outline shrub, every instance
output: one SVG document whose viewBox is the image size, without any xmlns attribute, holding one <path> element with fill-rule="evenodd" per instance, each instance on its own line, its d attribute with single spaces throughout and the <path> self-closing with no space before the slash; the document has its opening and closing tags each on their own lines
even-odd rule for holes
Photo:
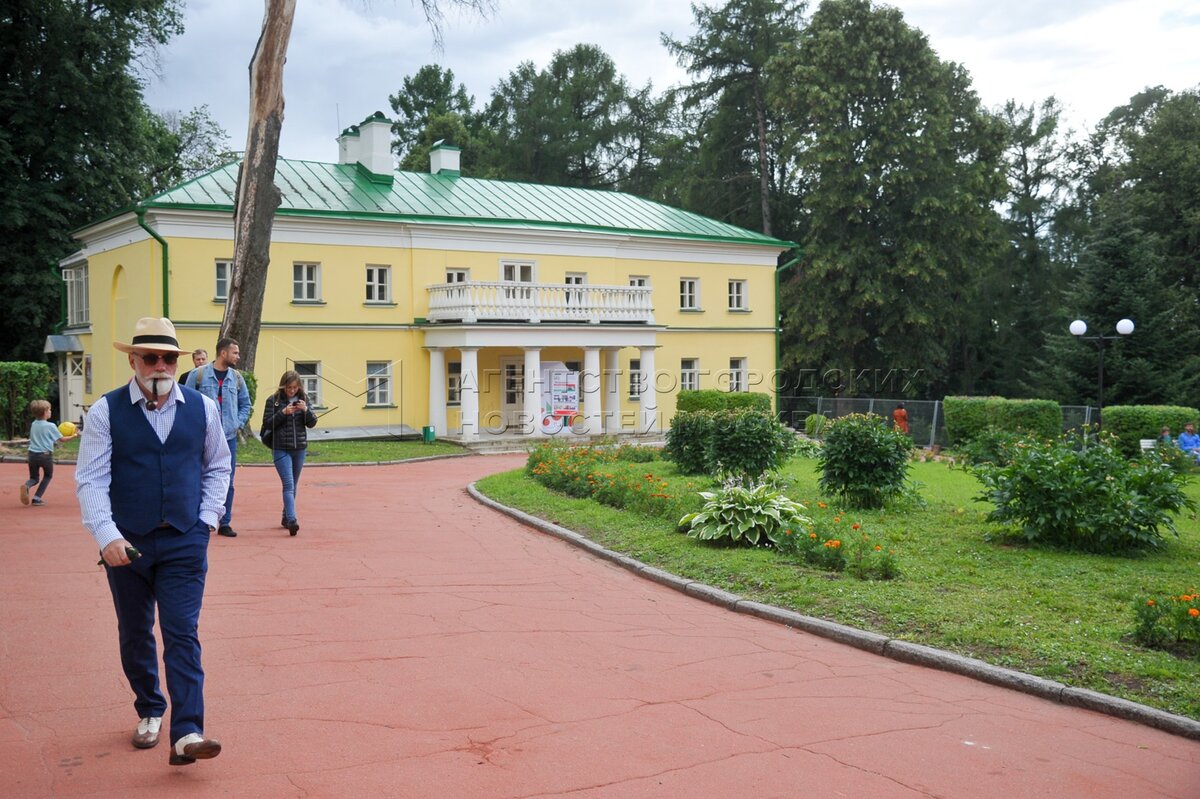
<svg viewBox="0 0 1200 799">
<path fill-rule="evenodd" d="M 52 377 L 48 366 L 44 363 L 32 362 L 0 362 L 0 421 L 3 425 L 4 438 L 11 439 L 24 436 L 29 432 L 31 420 L 28 410 L 30 402 L 37 399 L 47 399 Z"/>
<path fill-rule="evenodd" d="M 692 475 L 707 473 L 707 447 L 714 423 L 714 415 L 710 412 L 702 411 L 678 412 L 673 419 L 666 436 L 666 442 L 663 452 L 664 456 L 673 461 L 680 473 Z"/>
<path fill-rule="evenodd" d="M 862 508 L 878 508 L 902 491 L 909 466 L 911 440 L 904 434 L 890 428 L 880 416 L 852 414 L 834 420 L 829 426 L 819 463 L 822 474 L 820 484 L 824 491 L 843 496 L 852 506 Z"/>
<path fill-rule="evenodd" d="M 987 427 L 972 438 L 956 447 L 956 453 L 960 456 L 963 467 L 985 464 L 1005 465 L 1011 461 L 1011 451 L 1019 441 L 1025 441 L 1028 437 L 1022 433 L 991 427 Z"/>
<path fill-rule="evenodd" d="M 1135 626 L 1133 637 L 1141 645 L 1154 648 L 1164 648 L 1182 643 L 1190 643 L 1195 646 L 1196 652 L 1200 656 L 1200 593 L 1193 589 L 1179 595 L 1140 600 L 1134 604 Z"/>
<path fill-rule="evenodd" d="M 785 538 L 780 548 L 783 552 L 796 555 L 812 566 L 833 571 L 845 571 L 860 579 L 894 579 L 900 575 L 894 551 L 880 541 L 875 541 L 861 529 L 861 525 L 848 519 L 840 512 L 829 509 L 826 503 L 818 501 L 810 514 L 810 523 L 807 529 L 793 530 Z"/>
<path fill-rule="evenodd" d="M 807 416 L 804 423 L 805 434 L 811 438 L 815 439 L 819 439 L 823 433 L 828 423 L 828 418 L 821 414 L 814 413 Z"/>
<path fill-rule="evenodd" d="M 773 416 L 754 410 L 725 411 L 714 416 L 706 447 L 707 472 L 731 472 L 750 482 L 757 481 L 767 472 L 780 469 L 791 456 L 795 448 L 796 436 L 790 429 L 776 421 Z"/>
<path fill-rule="evenodd" d="M 985 489 L 979 498 L 992 502 L 996 507 L 987 517 L 993 521 L 1018 525 L 1024 540 L 1092 552 L 1121 552 L 1160 545 L 1164 528 L 1175 533 L 1172 513 L 1195 505 L 1182 491 L 1187 478 L 1173 471 L 1167 464 L 1151 460 L 1127 461 L 1106 438 L 1081 438 L 1073 434 L 1048 442 L 1020 442 L 1012 449 L 1012 461 L 1004 466 L 984 464 L 974 468 Z"/>
<path fill-rule="evenodd" d="M 773 415 L 751 410 L 680 413 L 674 416 L 663 453 L 672 460 L 682 474 L 714 474 L 719 471 L 734 472 L 753 482 L 767 471 L 778 469 L 792 455 L 796 439 L 794 433 L 774 419 Z"/>
<path fill-rule="evenodd" d="M 1178 406 L 1141 406 L 1110 406 L 1103 409 L 1102 423 L 1104 431 L 1117 439 L 1117 448 L 1128 457 L 1135 457 L 1140 450 L 1140 439 L 1157 439 L 1162 427 L 1169 426 L 1173 435 L 1177 435 L 1186 423 L 1200 421 L 1200 413 L 1197 409 Z"/>
<path fill-rule="evenodd" d="M 767 544 L 779 546 L 786 537 L 808 525 L 809 520 L 803 515 L 804 507 L 784 495 L 781 490 L 765 484 L 746 487 L 736 482 L 727 481 L 720 489 L 712 492 L 699 492 L 704 504 L 700 511 L 688 514 L 680 519 L 679 526 L 690 537 L 708 541 L 726 541 L 730 543 Z"/>
<path fill-rule="evenodd" d="M 732 392 L 708 389 L 681 391 L 677 394 L 676 413 L 700 411 L 716 411 L 747 408 L 767 413 L 771 412 L 771 398 L 768 394 L 745 392 Z"/>
<path fill-rule="evenodd" d="M 1030 433 L 1042 438 L 1053 438 L 1061 434 L 1063 425 L 1062 411 L 1060 405 L 1048 400 L 1013 400 L 997 397 L 944 397 L 943 405 L 947 435 L 952 446 L 957 446 L 976 437 L 989 427 L 1012 431 Z"/>
</svg>

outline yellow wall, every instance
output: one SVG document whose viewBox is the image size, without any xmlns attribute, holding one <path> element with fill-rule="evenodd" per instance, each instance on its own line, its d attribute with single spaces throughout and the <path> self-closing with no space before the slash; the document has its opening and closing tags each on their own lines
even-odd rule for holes
<svg viewBox="0 0 1200 799">
<path fill-rule="evenodd" d="M 700 359 L 700 388 L 728 388 L 726 373 L 731 356 L 748 358 L 751 391 L 768 391 L 776 351 L 773 330 L 774 275 L 771 267 L 657 261 L 559 255 L 478 253 L 468 251 L 277 243 L 272 248 L 255 372 L 260 386 L 258 407 L 283 371 L 298 361 L 321 362 L 323 427 L 419 428 L 428 423 L 428 355 L 423 348 L 424 332 L 413 320 L 427 315 L 427 286 L 444 282 L 446 268 L 469 269 L 472 281 L 499 281 L 502 260 L 535 262 L 535 283 L 561 283 L 568 272 L 586 274 L 587 284 L 627 286 L 631 275 L 649 276 L 656 322 L 669 328 L 658 336 L 659 409 L 664 427 L 673 415 L 681 358 Z M 88 258 L 93 337 L 81 336 L 93 358 L 93 390 L 84 403 L 128 379 L 128 363 L 109 344 L 113 339 L 128 340 L 137 317 L 161 314 L 160 249 L 155 241 L 142 241 Z M 214 300 L 215 262 L 232 258 L 232 242 L 197 238 L 170 238 L 170 310 L 183 348 L 214 347 L 225 304 Z M 500 408 L 500 365 L 503 357 L 523 358 L 519 349 L 486 348 L 479 350 L 481 427 L 486 428 Z M 393 362 L 393 407 L 365 408 L 367 361 Z M 292 303 L 292 263 L 313 262 L 321 264 L 321 304 Z M 394 306 L 371 306 L 364 301 L 366 265 L 390 265 Z M 627 398 L 629 361 L 639 353 L 628 347 L 620 353 L 622 417 L 630 428 L 636 424 L 638 403 Z M 701 280 L 701 312 L 680 312 L 678 289 L 681 276 Z M 727 311 L 727 280 L 747 279 L 749 313 Z M 581 348 L 555 347 L 548 340 L 540 358 L 545 361 L 584 361 Z M 452 430 L 460 425 L 457 409 L 450 407 L 447 422 Z M 447 361 L 459 360 L 458 352 L 449 351 Z M 191 366 L 181 361 L 180 374 Z"/>
</svg>

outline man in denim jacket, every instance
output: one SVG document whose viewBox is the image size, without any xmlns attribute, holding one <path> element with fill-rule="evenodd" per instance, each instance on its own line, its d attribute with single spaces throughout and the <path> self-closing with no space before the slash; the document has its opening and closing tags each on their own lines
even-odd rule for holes
<svg viewBox="0 0 1200 799">
<path fill-rule="evenodd" d="M 188 377 L 188 387 L 193 388 L 217 403 L 224 432 L 231 456 L 231 468 L 224 512 L 217 535 L 235 538 L 237 534 L 231 526 L 237 447 L 237 431 L 247 423 L 253 409 L 245 381 L 235 368 L 240 359 L 240 349 L 237 341 L 226 336 L 217 342 L 215 359 L 210 363 L 193 370 Z"/>
</svg>

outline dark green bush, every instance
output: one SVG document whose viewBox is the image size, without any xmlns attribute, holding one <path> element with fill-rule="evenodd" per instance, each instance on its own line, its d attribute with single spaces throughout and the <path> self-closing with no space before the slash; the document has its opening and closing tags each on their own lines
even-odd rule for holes
<svg viewBox="0 0 1200 799">
<path fill-rule="evenodd" d="M 713 425 L 713 413 L 706 411 L 689 411 L 676 414 L 667 433 L 663 456 L 674 462 L 679 472 L 688 475 L 701 474 L 707 472 L 707 444 Z"/>
<path fill-rule="evenodd" d="M 951 446 L 956 446 L 970 440 L 990 427 L 1017 432 L 1031 433 L 1045 439 L 1057 437 L 1062 433 L 1063 421 L 1061 407 L 1051 400 L 1015 400 L 996 397 L 944 397 L 943 404 L 946 430 Z"/>
<path fill-rule="evenodd" d="M 834 420 L 829 425 L 819 463 L 822 473 L 820 484 L 824 491 L 841 495 L 855 508 L 878 508 L 902 492 L 907 474 L 912 443 L 906 435 L 893 429 L 883 418 L 875 415 L 852 414 Z"/>
<path fill-rule="evenodd" d="M 747 480 L 756 480 L 766 472 L 778 470 L 791 456 L 795 448 L 796 436 L 790 429 L 776 421 L 773 415 L 754 410 L 732 410 L 715 414 L 706 447 L 707 472 L 729 472 Z"/>
<path fill-rule="evenodd" d="M 43 362 L 0 362 L 0 419 L 4 427 L 5 438 L 12 439 L 27 435 L 32 420 L 28 413 L 29 403 L 36 399 L 48 399 L 52 378 L 49 367 Z"/>
<path fill-rule="evenodd" d="M 774 419 L 773 415 L 753 410 L 726 411 L 717 412 L 702 411 L 678 413 L 672 421 L 663 452 L 664 456 L 674 461 L 681 474 L 714 474 L 719 471 L 728 471 L 749 479 L 756 478 L 765 472 L 777 469 L 791 456 L 795 443 L 795 434 Z"/>
<path fill-rule="evenodd" d="M 1129 461 L 1113 445 L 1110 438 L 1082 438 L 1074 434 L 1046 442 L 1029 441 L 1013 447 L 1011 463 L 1002 466 L 983 464 L 974 470 L 986 489 L 979 497 L 996 505 L 988 519 L 1018 526 L 1020 536 L 1029 541 L 1091 552 L 1113 553 L 1158 546 L 1162 540 L 1161 528 L 1175 532 L 1172 514 L 1186 507 L 1195 507 L 1182 490 L 1188 478 L 1174 471 L 1169 465 L 1149 459 Z"/>
<path fill-rule="evenodd" d="M 1162 426 L 1170 427 L 1172 436 L 1177 436 L 1187 422 L 1200 423 L 1200 413 L 1197 409 L 1178 406 L 1158 406 L 1141 405 L 1137 406 L 1106 406 L 1102 412 L 1102 423 L 1104 432 L 1115 437 L 1118 450 L 1128 457 L 1135 457 L 1140 450 L 1140 439 L 1157 439 Z"/>
<path fill-rule="evenodd" d="M 745 408 L 749 408 L 769 413 L 771 409 L 771 398 L 768 394 L 711 390 L 680 391 L 677 397 L 677 412 L 712 411 Z"/>
</svg>

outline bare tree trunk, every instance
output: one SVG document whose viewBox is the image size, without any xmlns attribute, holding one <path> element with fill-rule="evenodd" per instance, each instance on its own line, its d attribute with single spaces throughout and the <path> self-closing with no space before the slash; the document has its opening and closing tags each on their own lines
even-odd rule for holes
<svg viewBox="0 0 1200 799">
<path fill-rule="evenodd" d="M 239 173 L 234 213 L 234 260 L 227 303 L 219 336 L 230 336 L 239 342 L 242 370 L 253 372 L 269 263 L 269 252 L 274 215 L 281 202 L 281 195 L 274 182 L 284 108 L 283 73 L 297 0 L 265 0 L 263 26 L 250 66 L 250 106 L 247 145 Z"/>
</svg>

